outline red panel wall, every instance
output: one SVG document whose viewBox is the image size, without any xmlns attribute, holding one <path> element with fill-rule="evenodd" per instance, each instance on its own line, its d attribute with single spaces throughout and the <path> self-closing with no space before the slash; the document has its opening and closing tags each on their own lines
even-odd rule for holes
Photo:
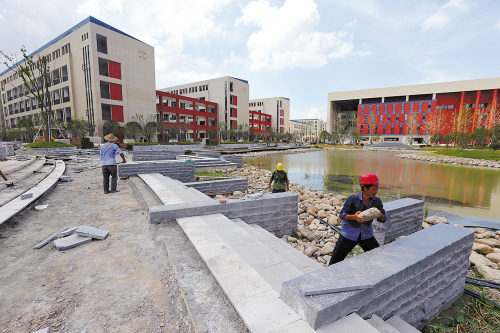
<svg viewBox="0 0 500 333">
<path fill-rule="evenodd" d="M 357 112 L 358 116 L 360 116 L 362 112 L 362 105 L 358 105 Z"/>
<path fill-rule="evenodd" d="M 377 134 L 384 134 L 383 131 L 383 126 L 385 125 L 378 125 Z"/>
<path fill-rule="evenodd" d="M 394 133 L 395 135 L 400 133 L 400 124 L 395 124 L 394 127 Z"/>
<path fill-rule="evenodd" d="M 390 117 L 390 122 L 391 124 L 395 124 L 396 122 L 397 115 L 395 114 L 391 114 Z"/>
<path fill-rule="evenodd" d="M 414 113 L 417 112 L 419 112 L 419 102 L 413 102 L 413 107 L 412 109 Z"/>
<path fill-rule="evenodd" d="M 374 124 L 380 124 L 380 115 L 375 115 L 375 120 Z"/>
<path fill-rule="evenodd" d="M 368 134 L 368 126 L 363 126 L 363 134 Z"/>
<path fill-rule="evenodd" d="M 232 96 L 233 98 L 233 100 L 231 104 L 238 106 L 236 105 L 238 105 L 237 102 L 237 96 Z"/>
<path fill-rule="evenodd" d="M 122 93 L 122 86 L 117 84 L 110 83 L 110 99 L 122 101 L 123 100 Z"/>
<path fill-rule="evenodd" d="M 420 124 L 421 122 L 422 124 L 423 118 L 423 113 L 417 113 L 417 115 L 416 122 Z"/>
<path fill-rule="evenodd" d="M 390 115 L 384 114 L 383 117 L 382 122 L 383 124 L 387 124 L 388 122 L 388 116 Z"/>
<path fill-rule="evenodd" d="M 385 113 L 385 104 L 380 104 L 379 108 L 379 112 L 380 114 Z"/>
<path fill-rule="evenodd" d="M 237 117 L 237 108 L 231 108 L 232 112 L 232 117 Z"/>
<path fill-rule="evenodd" d="M 109 74 L 109 78 L 110 77 L 118 79 L 121 79 L 121 64 L 116 62 L 110 61 L 108 61 Z"/>
<path fill-rule="evenodd" d="M 420 126 L 420 130 L 419 134 L 426 134 L 426 124 L 421 124 Z"/>
<path fill-rule="evenodd" d="M 387 113 L 393 113 L 393 104 L 388 104 L 387 107 Z"/>
<path fill-rule="evenodd" d="M 235 129 L 236 131 L 237 127 L 237 121 L 232 121 L 233 125 L 233 129 Z"/>
<path fill-rule="evenodd" d="M 371 104 L 371 114 L 376 114 L 377 110 L 377 105 L 373 104 L 372 106 Z"/>
<path fill-rule="evenodd" d="M 401 103 L 397 103 L 396 106 L 396 113 L 401 113 L 402 107 Z"/>
<path fill-rule="evenodd" d="M 119 122 L 124 122 L 123 110 L 123 106 L 121 106 L 111 105 L 111 116 L 112 120 L 115 120 Z"/>
<path fill-rule="evenodd" d="M 360 134 L 361 134 L 361 125 L 358 124 L 357 127 L 357 133 Z M 358 118 L 358 122 L 359 124 L 359 120 Z"/>
<path fill-rule="evenodd" d="M 402 134 L 408 134 L 408 126 L 407 124 L 403 124 L 402 127 Z"/>
<path fill-rule="evenodd" d="M 365 105 L 364 107 L 363 114 L 368 114 L 369 112 L 369 108 L 370 110 L 369 105 Z"/>
<path fill-rule="evenodd" d="M 410 103 L 404 103 L 404 111 L 405 113 L 409 113 L 410 111 Z"/>
<path fill-rule="evenodd" d="M 422 102 L 422 112 L 428 112 L 428 110 L 429 102 Z"/>
</svg>

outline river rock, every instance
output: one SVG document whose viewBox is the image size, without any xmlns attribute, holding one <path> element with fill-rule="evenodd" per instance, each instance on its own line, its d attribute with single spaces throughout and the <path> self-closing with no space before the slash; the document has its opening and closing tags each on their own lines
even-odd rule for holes
<svg viewBox="0 0 500 333">
<path fill-rule="evenodd" d="M 500 246 L 500 241 L 495 239 L 480 239 L 476 240 L 476 242 L 481 244 L 485 244 L 492 247 L 499 246 Z"/>
<path fill-rule="evenodd" d="M 329 224 L 335 225 L 339 222 L 339 218 L 338 217 L 334 215 L 330 215 L 327 220 Z"/>
<path fill-rule="evenodd" d="M 426 222 L 423 222 L 422 224 L 422 228 L 425 229 L 431 226 L 431 225 Z"/>
<path fill-rule="evenodd" d="M 475 238 L 478 239 L 483 239 L 484 238 L 483 234 L 475 234 Z"/>
<path fill-rule="evenodd" d="M 483 274 L 486 280 L 492 280 L 490 281 L 500 282 L 500 271 L 498 270 L 493 269 L 484 264 L 477 264 L 476 267 L 479 273 Z"/>
<path fill-rule="evenodd" d="M 325 231 L 327 229 L 325 225 L 320 225 L 317 230 L 320 231 Z"/>
<path fill-rule="evenodd" d="M 330 199 L 330 204 L 333 206 L 341 206 L 343 205 L 342 201 L 336 198 L 335 198 L 331 200 Z"/>
<path fill-rule="evenodd" d="M 332 254 L 334 248 L 332 247 L 334 246 L 329 245 L 325 245 L 321 250 L 321 254 L 324 255 L 328 255 Z"/>
<path fill-rule="evenodd" d="M 314 248 L 312 247 L 308 247 L 304 252 L 304 254 L 310 257 L 311 257 L 314 251 Z"/>
<path fill-rule="evenodd" d="M 459 224 L 454 224 L 455 227 L 464 228 L 465 228 L 465 227 Z"/>
<path fill-rule="evenodd" d="M 324 210 L 320 210 L 319 212 L 318 210 L 317 216 L 320 218 L 326 218 L 327 216 L 326 212 Z"/>
<path fill-rule="evenodd" d="M 433 225 L 436 224 L 440 223 L 444 223 L 449 224 L 448 220 L 444 217 L 441 217 L 434 215 L 431 216 L 426 218 L 425 221 L 426 222 Z"/>
<path fill-rule="evenodd" d="M 481 234 L 483 237 L 484 238 L 492 238 L 495 236 L 491 233 L 489 232 L 485 232 Z"/>
<path fill-rule="evenodd" d="M 299 195 L 299 200 L 301 201 L 305 201 L 309 199 L 309 196 L 305 194 L 300 196 Z"/>
<path fill-rule="evenodd" d="M 500 253 L 490 253 L 486 255 L 486 259 L 487 258 L 492 261 L 496 263 L 500 262 Z"/>
<path fill-rule="evenodd" d="M 478 253 L 487 254 L 495 252 L 492 247 L 489 246 L 485 244 L 477 243 L 473 243 L 473 245 L 472 250 L 478 252 Z"/>
<path fill-rule="evenodd" d="M 316 240 L 316 235 L 314 233 L 310 233 L 306 235 L 308 236 L 306 237 L 308 241 L 311 241 Z"/>
<path fill-rule="evenodd" d="M 469 258 L 470 262 L 476 266 L 479 264 L 483 264 L 488 265 L 492 263 L 489 259 L 478 253 L 474 251 L 472 251 L 470 256 Z"/>
<path fill-rule="evenodd" d="M 300 223 L 297 227 L 298 231 L 299 232 L 303 234 L 305 234 L 305 229 L 304 225 L 300 225 Z"/>
<path fill-rule="evenodd" d="M 310 213 L 318 213 L 319 209 L 318 208 L 314 206 L 311 206 L 307 208 L 307 212 Z"/>
<path fill-rule="evenodd" d="M 317 230 L 318 226 L 317 225 L 312 223 L 309 227 L 310 230 L 313 231 Z"/>
<path fill-rule="evenodd" d="M 363 222 L 366 222 L 372 220 L 377 217 L 380 213 L 380 212 L 377 208 L 373 207 L 361 212 L 358 216 L 362 218 Z"/>
<path fill-rule="evenodd" d="M 297 242 L 297 238 L 293 237 L 288 237 L 287 241 L 291 243 L 295 243 Z"/>
<path fill-rule="evenodd" d="M 233 197 L 238 198 L 242 198 L 244 195 L 244 193 L 240 191 L 234 191 L 233 193 Z"/>
</svg>

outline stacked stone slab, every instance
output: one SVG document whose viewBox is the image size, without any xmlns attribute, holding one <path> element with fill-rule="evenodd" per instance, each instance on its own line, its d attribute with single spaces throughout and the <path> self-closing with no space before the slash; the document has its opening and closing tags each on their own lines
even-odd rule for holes
<svg viewBox="0 0 500 333">
<path fill-rule="evenodd" d="M 210 152 L 196 152 L 195 155 L 199 157 L 207 157 L 216 158 L 220 158 L 221 154 L 222 153 Z"/>
<path fill-rule="evenodd" d="M 174 160 L 170 160 L 168 161 L 148 161 L 128 162 L 124 164 L 118 164 L 118 173 L 119 177 L 126 177 L 140 174 L 157 173 L 184 182 L 193 182 L 195 178 L 195 167 L 194 162 L 189 162 Z"/>
<path fill-rule="evenodd" d="M 0 146 L 0 159 L 6 159 L 7 157 L 7 147 Z"/>
<path fill-rule="evenodd" d="M 4 150 L 6 156 L 14 156 L 14 148 L 13 143 L 5 142 L 1 142 L 0 145 L 1 148 L 4 148 L 1 150 Z"/>
<path fill-rule="evenodd" d="M 248 190 L 248 179 L 244 178 L 233 178 L 231 179 L 227 179 L 211 181 L 195 182 L 190 183 L 186 183 L 183 185 L 194 188 L 203 193 L 209 195 L 219 194 L 226 193 L 231 193 L 235 191 L 239 191 L 244 192 Z"/>
<path fill-rule="evenodd" d="M 223 204 L 215 200 L 205 202 L 193 203 L 184 203 L 150 207 L 149 214 L 150 223 L 158 223 L 176 220 L 178 218 L 214 214 L 221 213 L 231 219 L 239 218 L 249 224 L 256 224 L 268 231 L 280 236 L 291 233 L 297 226 L 298 197 L 294 194 L 286 192 L 282 193 L 266 194 L 259 198 L 251 200 L 227 199 L 227 202 Z"/>
<path fill-rule="evenodd" d="M 143 161 L 164 160 L 175 160 L 177 155 L 179 154 L 179 152 L 167 151 L 138 151 L 133 153 L 132 160 L 135 161 Z"/>
<path fill-rule="evenodd" d="M 384 320 L 396 315 L 418 329 L 426 325 L 420 320 L 431 320 L 462 296 L 465 284 L 465 279 L 469 265 L 469 257 L 474 239 L 474 232 L 472 231 L 443 224 L 437 224 L 379 248 L 343 261 L 316 272 L 293 279 L 284 283 L 281 292 L 281 299 L 304 318 L 312 327 L 317 328 L 330 324 L 351 313 L 355 312 L 365 319 L 375 314 Z M 369 289 L 310 296 L 304 296 L 301 288 L 301 284 L 321 283 L 360 278 L 364 277 L 373 283 L 373 287 Z"/>
<path fill-rule="evenodd" d="M 185 150 L 201 149 L 203 146 L 199 144 L 195 144 L 191 145 L 157 145 L 137 146 L 133 146 L 133 153 L 135 153 L 139 151 L 174 151 L 181 152 L 183 155 Z"/>
<path fill-rule="evenodd" d="M 243 166 L 243 156 L 239 155 L 225 155 L 222 157 L 226 160 L 236 164 L 237 168 L 242 168 Z"/>
<path fill-rule="evenodd" d="M 379 223 L 375 219 L 372 225 L 374 230 L 374 236 L 380 244 L 386 244 L 393 241 L 398 237 L 402 236 L 406 236 L 422 229 L 422 224 L 424 212 L 424 201 L 409 198 L 405 198 L 385 203 L 384 206 L 388 220 L 384 223 Z"/>
</svg>

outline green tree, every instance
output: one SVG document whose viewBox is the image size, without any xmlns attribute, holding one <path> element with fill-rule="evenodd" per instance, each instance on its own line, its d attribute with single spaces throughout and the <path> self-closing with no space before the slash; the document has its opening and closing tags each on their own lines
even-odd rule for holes
<svg viewBox="0 0 500 333">
<path fill-rule="evenodd" d="M 125 137 L 129 139 L 133 139 L 136 142 L 138 142 L 140 137 L 142 133 L 142 128 L 140 124 L 136 121 L 132 121 L 125 124 L 124 131 Z"/>
<path fill-rule="evenodd" d="M 489 134 L 488 130 L 484 127 L 480 127 L 476 129 L 475 129 L 472 135 L 471 134 L 470 140 L 474 142 L 474 144 L 478 147 L 484 147 L 487 145 L 488 135 Z"/>
<path fill-rule="evenodd" d="M 16 126 L 21 132 L 25 142 L 33 142 L 35 136 L 37 132 L 35 125 L 30 117 L 25 117 L 20 119 Z"/>
<path fill-rule="evenodd" d="M 210 130 L 208 134 L 210 140 L 211 139 L 215 139 L 217 138 L 217 134 L 216 130 Z"/>
<path fill-rule="evenodd" d="M 89 122 L 82 119 L 73 119 L 69 121 L 68 121 L 66 125 L 66 128 L 70 134 L 74 137 L 85 137 L 88 132 L 89 124 Z"/>
<path fill-rule="evenodd" d="M 24 44 L 21 48 L 22 59 L 18 61 L 14 55 L 8 55 L 0 51 L 0 53 L 5 59 L 4 64 L 9 68 L 13 68 L 13 70 L 22 80 L 26 96 L 30 96 L 36 99 L 41 108 L 42 119 L 45 119 L 45 141 L 50 141 L 50 126 L 48 117 L 52 115 L 52 110 L 49 89 L 47 88 L 51 85 L 50 70 L 49 62 L 47 56 L 41 56 L 39 55 L 35 58 L 27 54 Z"/>
<path fill-rule="evenodd" d="M 329 141 L 330 141 L 331 137 L 330 133 L 325 130 L 324 130 L 320 133 L 319 137 L 320 141 L 324 142 Z"/>
<path fill-rule="evenodd" d="M 497 125 L 493 126 L 492 126 L 490 130 L 490 141 L 493 143 L 500 142 L 500 124 Z"/>
<path fill-rule="evenodd" d="M 152 142 L 152 140 L 157 133 L 157 122 L 155 121 L 151 121 L 147 123 L 146 123 L 143 129 L 144 139 L 148 142 Z"/>
<path fill-rule="evenodd" d="M 435 133 L 431 136 L 430 141 L 436 145 L 440 142 L 443 142 L 443 137 L 440 132 L 437 132 Z"/>
<path fill-rule="evenodd" d="M 102 132 L 103 136 L 105 136 L 109 134 L 117 134 L 117 133 L 119 129 L 119 123 L 115 120 L 108 120 L 104 122 L 102 126 Z"/>
</svg>

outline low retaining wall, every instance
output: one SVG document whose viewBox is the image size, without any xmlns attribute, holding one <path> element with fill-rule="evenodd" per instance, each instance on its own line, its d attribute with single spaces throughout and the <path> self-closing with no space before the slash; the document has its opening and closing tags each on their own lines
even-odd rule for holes
<svg viewBox="0 0 500 333">
<path fill-rule="evenodd" d="M 409 198 L 406 198 L 384 203 L 384 207 L 388 220 L 387 222 L 383 223 L 377 222 L 375 219 L 372 224 L 374 231 L 374 236 L 380 244 L 386 244 L 393 241 L 398 237 L 402 236 L 406 236 L 422 229 L 422 224 L 424 212 L 424 201 Z"/>
<path fill-rule="evenodd" d="M 153 145 L 137 146 L 133 146 L 133 151 L 134 153 L 140 151 L 175 151 L 179 152 L 180 150 L 184 155 L 184 151 L 187 150 L 199 149 L 203 149 L 204 146 L 200 144 L 194 144 L 192 145 Z"/>
<path fill-rule="evenodd" d="M 375 314 L 384 320 L 396 315 L 418 329 L 426 326 L 420 320 L 431 320 L 462 296 L 469 263 L 469 257 L 474 239 L 473 231 L 440 223 L 399 240 L 309 274 L 291 280 L 284 283 L 281 290 L 281 299 L 299 314 L 315 329 L 319 328 L 334 322 L 353 312 L 366 319 Z M 367 279 L 374 286 L 368 289 L 309 296 L 304 296 L 300 285 L 317 283 L 323 285 L 328 281 L 333 284 L 337 281 L 348 282 L 361 278 Z"/>
<path fill-rule="evenodd" d="M 184 183 L 185 186 L 192 187 L 205 194 L 210 195 L 226 193 L 237 191 L 244 192 L 248 190 L 248 179 L 244 178 L 238 178 L 234 179 L 227 179 L 211 181 L 194 182 L 190 183 Z"/>
<path fill-rule="evenodd" d="M 150 207 L 149 212 L 150 223 L 158 223 L 172 221 L 178 218 L 214 214 L 221 213 L 230 219 L 239 218 L 249 224 L 255 223 L 270 232 L 274 233 L 280 237 L 285 234 L 290 234 L 297 226 L 297 221 L 298 199 L 297 195 L 286 192 L 284 193 L 264 194 L 261 198 L 244 200 L 234 199 L 227 199 L 227 203 L 222 204 L 216 200 L 206 202 L 175 204 Z"/>
<path fill-rule="evenodd" d="M 237 165 L 237 168 L 242 168 L 243 166 L 243 156 L 239 155 L 224 155 L 223 158 L 228 161 Z"/>
<path fill-rule="evenodd" d="M 118 173 L 119 177 L 126 177 L 144 173 L 145 174 L 154 173 L 158 173 L 183 182 L 193 182 L 195 179 L 195 171 L 194 162 L 187 162 L 175 160 L 169 161 L 151 161 L 129 162 L 122 164 L 118 164 Z"/>
<path fill-rule="evenodd" d="M 165 151 L 134 151 L 132 158 L 133 161 L 143 161 L 164 160 L 175 160 L 177 155 L 179 155 L 179 152 Z"/>
<path fill-rule="evenodd" d="M 7 157 L 7 152 L 8 148 L 3 146 L 0 146 L 0 159 L 6 159 Z M 13 148 L 12 150 L 12 156 L 13 154 Z"/>
</svg>

